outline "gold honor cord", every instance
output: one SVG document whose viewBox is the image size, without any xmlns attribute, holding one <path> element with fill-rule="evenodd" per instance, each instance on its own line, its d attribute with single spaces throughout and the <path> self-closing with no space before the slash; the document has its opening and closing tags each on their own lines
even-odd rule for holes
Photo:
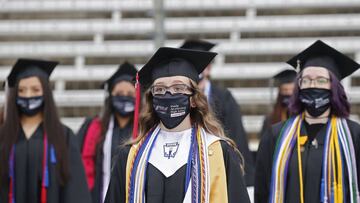
<svg viewBox="0 0 360 203">
<path fill-rule="evenodd" d="M 331 171 L 333 174 L 333 181 L 334 203 L 342 203 L 344 198 L 343 189 L 343 177 L 341 151 L 337 131 L 336 118 L 333 116 L 331 119 L 331 129 L 330 146 L 330 150 L 327 156 L 331 156 L 331 162 L 328 168 L 328 182 L 331 182 Z M 297 149 L 298 157 L 298 167 L 299 175 L 300 195 L 300 203 L 304 203 L 303 175 L 302 170 L 302 166 L 300 138 L 300 127 L 301 122 L 299 122 L 297 129 L 297 143 L 298 151 Z M 328 189 L 328 195 L 332 192 L 330 187 L 324 189 Z"/>
<path fill-rule="evenodd" d="M 300 139 L 300 132 L 301 122 L 302 124 L 301 120 L 298 124 L 297 129 L 297 143 L 298 163 L 299 175 L 300 193 L 300 202 L 303 203 L 304 203 L 304 199 L 303 184 L 302 166 L 301 152 Z M 302 116 L 302 120 L 304 119 L 304 113 Z"/>
</svg>

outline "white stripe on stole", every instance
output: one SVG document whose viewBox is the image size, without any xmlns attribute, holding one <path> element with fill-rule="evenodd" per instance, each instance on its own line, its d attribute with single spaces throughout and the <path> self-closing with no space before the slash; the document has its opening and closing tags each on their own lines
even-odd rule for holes
<svg viewBox="0 0 360 203">
<path fill-rule="evenodd" d="M 112 115 L 111 114 L 110 118 L 107 132 L 106 133 L 105 139 L 103 147 L 103 153 L 102 172 L 102 189 L 101 196 L 102 194 L 101 201 L 102 202 L 104 202 L 106 194 L 110 180 L 111 168 L 111 156 L 112 140 L 114 124 L 114 116 Z"/>
</svg>

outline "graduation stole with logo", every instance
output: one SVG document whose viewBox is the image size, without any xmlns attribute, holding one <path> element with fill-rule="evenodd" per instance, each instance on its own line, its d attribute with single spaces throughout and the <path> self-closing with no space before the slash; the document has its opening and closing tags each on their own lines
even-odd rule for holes
<svg viewBox="0 0 360 203">
<path fill-rule="evenodd" d="M 328 121 L 323 154 L 321 186 L 320 202 L 329 202 L 342 203 L 346 198 L 344 195 L 345 188 L 348 188 L 350 192 L 350 202 L 352 203 L 359 202 L 359 192 L 357 178 L 356 161 L 354 157 L 355 152 L 353 143 L 349 128 L 345 119 L 332 116 L 329 123 Z M 302 168 L 300 146 L 300 131 L 304 117 L 304 115 L 297 115 L 299 116 L 289 118 L 284 125 L 277 140 L 274 153 L 273 160 L 269 203 L 280 203 L 284 202 L 285 193 L 285 189 L 287 182 L 287 173 L 291 155 L 296 144 L 297 145 L 298 165 L 300 188 L 300 202 L 304 203 Z M 345 184 L 344 179 L 345 169 L 348 173 L 348 185 Z"/>
<path fill-rule="evenodd" d="M 43 138 L 43 151 L 42 170 L 42 174 L 41 195 L 41 203 L 47 203 L 47 188 L 49 187 L 50 183 L 48 163 L 49 159 L 48 155 L 50 154 L 50 160 L 52 164 L 56 164 L 56 156 L 54 147 L 51 144 L 49 148 L 49 146 L 47 137 L 46 133 L 44 133 Z M 15 155 L 16 146 L 15 143 L 12 147 L 10 154 L 9 161 L 9 176 L 10 180 L 9 187 L 8 202 L 11 203 L 15 203 L 16 201 L 15 196 L 16 192 L 15 187 Z"/>
<path fill-rule="evenodd" d="M 215 154 L 208 157 L 208 150 L 206 146 L 206 141 L 205 136 L 207 136 L 203 129 L 195 127 L 192 128 L 192 138 L 186 173 L 185 193 L 190 186 L 191 196 L 191 202 L 214 202 L 227 202 L 227 191 L 226 174 L 224 164 L 219 164 L 224 162 L 223 155 L 220 142 L 215 142 L 208 147 Z M 126 175 L 126 203 L 133 203 L 146 202 L 145 197 L 145 191 L 146 169 L 153 145 L 160 131 L 160 127 L 158 126 L 153 129 L 137 144 L 131 147 L 128 157 Z M 214 195 L 209 195 L 215 190 Z M 214 173 L 210 173 L 211 170 Z"/>
</svg>

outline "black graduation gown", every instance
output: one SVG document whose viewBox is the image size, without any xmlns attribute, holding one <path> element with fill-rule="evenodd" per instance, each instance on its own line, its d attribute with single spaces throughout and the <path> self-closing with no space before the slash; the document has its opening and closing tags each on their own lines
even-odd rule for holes
<svg viewBox="0 0 360 203">
<path fill-rule="evenodd" d="M 124 128 L 120 128 L 117 122 L 114 122 L 114 126 L 112 140 L 111 152 L 112 162 L 111 166 L 113 166 L 114 160 L 114 156 L 115 157 L 119 150 L 119 146 L 123 144 L 131 138 L 132 132 L 133 123 L 129 122 Z M 103 167 L 102 169 L 103 157 L 102 148 L 103 142 L 99 143 L 101 147 L 97 148 L 96 163 L 95 161 L 96 166 L 95 173 L 96 173 L 95 180 L 94 188 L 91 192 L 92 200 L 93 203 L 100 203 L 101 201 L 102 191 L 102 173 Z M 86 134 L 90 124 L 92 120 L 91 118 L 87 118 L 78 133 L 78 137 L 80 144 L 81 150 L 82 150 Z"/>
<path fill-rule="evenodd" d="M 176 173 L 167 178 L 156 168 L 148 163 L 146 187 L 145 189 L 146 201 L 148 203 L 158 203 L 162 202 L 167 203 L 182 203 L 185 196 L 184 188 L 186 171 L 186 165 L 182 166 Z M 225 142 L 221 141 L 221 145 L 224 158 L 227 182 L 228 202 L 231 203 L 237 203 L 241 202 L 248 203 L 250 202 L 247 192 L 243 177 L 240 171 L 239 166 L 240 160 L 234 150 Z M 113 169 L 109 187 L 106 197 L 105 203 L 125 202 L 126 166 L 130 146 L 125 146 L 120 150 Z"/>
<path fill-rule="evenodd" d="M 304 200 L 307 203 L 318 203 L 320 200 L 320 195 L 321 173 L 323 157 L 324 141 L 326 130 L 326 125 L 323 125 L 317 133 L 313 136 L 315 140 L 311 142 L 311 139 L 304 144 L 303 148 L 304 150 L 301 155 L 303 168 Z M 272 127 L 262 138 L 258 152 L 257 158 L 255 182 L 255 203 L 261 203 L 268 202 L 270 191 L 271 173 L 272 171 L 273 155 L 278 135 L 284 123 L 284 122 L 273 125 Z M 300 202 L 299 189 L 298 161 L 297 158 L 297 147 L 294 147 L 294 150 L 292 154 L 288 171 L 285 195 L 285 202 L 292 203 Z M 360 125 L 350 120 L 347 120 L 349 128 L 350 129 L 354 144 L 357 167 L 357 173 L 360 174 L 360 169 L 359 165 L 360 159 Z M 311 134 L 311 132 L 307 133 L 308 128 L 303 127 L 301 130 L 301 135 L 306 135 Z M 344 195 L 349 199 L 349 193 Z"/>
<path fill-rule="evenodd" d="M 255 174 L 254 160 L 249 150 L 248 145 L 248 141 L 247 137 L 242 121 L 242 117 L 239 106 L 234 98 L 230 92 L 226 89 L 220 88 L 211 83 L 210 96 L 209 102 L 216 116 L 223 125 L 225 132 L 236 144 L 239 150 L 243 156 L 245 161 L 245 174 L 246 184 L 251 187 L 254 183 L 254 172 Z"/>
<path fill-rule="evenodd" d="M 258 137 L 260 138 L 263 137 L 264 133 L 265 135 L 269 129 L 270 127 L 271 129 L 270 117 L 268 116 L 270 115 L 266 116 L 263 122 L 261 130 Z"/>
<path fill-rule="evenodd" d="M 40 202 L 42 174 L 43 146 L 43 128 L 41 123 L 29 140 L 26 138 L 24 133 L 21 129 L 19 139 L 16 144 L 15 157 L 15 189 L 16 203 L 36 203 Z M 69 163 L 70 179 L 63 188 L 59 183 L 56 164 L 50 162 L 50 153 L 48 153 L 49 161 L 49 186 L 47 190 L 47 203 L 86 203 L 90 202 L 90 195 L 88 191 L 85 176 L 77 141 L 74 135 L 70 129 L 65 126 L 65 134 L 64 138 L 67 140 L 69 156 Z M 2 188 L 1 198 L 1 202 L 8 202 L 8 196 L 9 188 Z"/>
</svg>

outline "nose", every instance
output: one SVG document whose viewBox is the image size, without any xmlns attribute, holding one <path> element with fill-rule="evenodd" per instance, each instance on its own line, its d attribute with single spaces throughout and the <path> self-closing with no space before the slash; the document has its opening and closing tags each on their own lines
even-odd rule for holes
<svg viewBox="0 0 360 203">
<path fill-rule="evenodd" d="M 23 97 L 32 97 L 33 95 L 32 91 L 31 91 L 28 89 L 25 90 L 24 89 L 21 95 Z"/>
<path fill-rule="evenodd" d="M 310 83 L 310 87 L 314 88 L 315 86 L 316 88 L 315 80 L 311 80 Z"/>
</svg>

